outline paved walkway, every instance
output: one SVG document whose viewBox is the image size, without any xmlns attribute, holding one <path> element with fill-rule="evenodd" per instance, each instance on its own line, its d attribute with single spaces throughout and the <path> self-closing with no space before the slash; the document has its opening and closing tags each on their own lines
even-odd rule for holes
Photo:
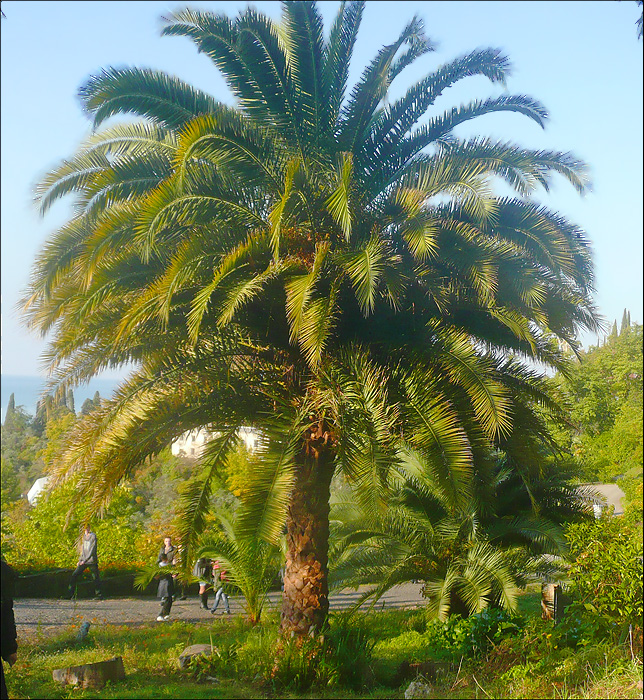
<svg viewBox="0 0 644 700">
<path fill-rule="evenodd" d="M 159 611 L 159 601 L 154 598 L 110 598 L 100 601 L 88 599 L 70 600 L 20 598 L 14 601 L 14 610 L 19 638 L 44 638 L 59 634 L 73 624 L 77 625 L 88 620 L 94 625 L 126 625 L 135 627 L 154 624 Z M 181 621 L 193 623 L 204 623 L 227 618 L 220 615 L 221 605 L 214 616 L 199 608 L 199 599 L 195 596 L 183 601 L 176 601 L 172 607 L 170 621 Z M 387 593 L 377 604 L 377 608 L 412 608 L 424 604 L 419 592 L 420 584 L 405 584 L 396 587 Z M 330 610 L 342 610 L 351 606 L 368 586 L 362 586 L 357 590 L 347 589 L 330 597 Z M 243 613 L 242 598 L 230 597 L 231 613 Z M 269 607 L 278 607 L 281 603 L 281 593 L 270 593 L 269 598 Z M 209 606 L 213 602 L 210 595 Z"/>
</svg>

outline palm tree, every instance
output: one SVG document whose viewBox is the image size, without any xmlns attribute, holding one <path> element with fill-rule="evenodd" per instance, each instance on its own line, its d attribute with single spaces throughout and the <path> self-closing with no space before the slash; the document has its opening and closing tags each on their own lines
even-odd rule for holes
<svg viewBox="0 0 644 700">
<path fill-rule="evenodd" d="M 363 505 L 382 509 L 388 470 L 397 463 L 401 441 L 425 453 L 457 491 L 475 467 L 473 442 L 497 443 L 511 433 L 514 419 L 513 387 L 523 380 L 506 368 L 508 355 L 518 364 L 534 361 L 565 371 L 567 361 L 556 341 L 564 340 L 575 348 L 578 330 L 598 327 L 593 304 L 591 255 L 582 231 L 529 197 L 558 173 L 582 193 L 587 187 L 584 165 L 568 153 L 528 149 L 483 138 L 460 140 L 452 132 L 458 124 L 495 111 L 516 112 L 544 125 L 546 110 L 532 98 L 508 95 L 470 103 L 420 122 L 442 92 L 466 77 L 478 74 L 503 85 L 510 69 L 507 58 L 494 49 L 476 50 L 440 66 L 391 104 L 387 98 L 390 85 L 407 65 L 434 50 L 419 18 L 413 18 L 395 41 L 380 50 L 347 96 L 348 69 L 365 2 L 342 2 L 327 38 L 315 2 L 285 2 L 279 24 L 251 8 L 234 17 L 186 9 L 166 17 L 163 35 L 189 37 L 221 72 L 236 99 L 232 108 L 166 74 L 142 68 L 108 69 L 88 80 L 79 93 L 95 130 L 74 156 L 44 178 L 37 193 L 42 211 L 67 194 L 75 195 L 75 215 L 43 246 L 23 303 L 31 326 L 53 336 L 48 354 L 53 384 L 63 388 L 86 380 L 105 368 L 132 362 L 136 368 L 113 398 L 80 422 L 53 475 L 60 479 L 79 471 L 85 495 L 99 508 L 115 486 L 137 463 L 186 430 L 208 424 L 221 432 L 204 457 L 205 476 L 187 494 L 186 520 L 195 539 L 204 526 L 212 481 L 234 446 L 239 425 L 259 426 L 267 442 L 256 467 L 246 526 L 275 544 L 286 520 L 287 548 L 282 630 L 302 635 L 322 626 L 328 609 L 329 487 L 338 468 L 359 486 Z M 504 180 L 516 196 L 503 198 L 494 194 L 494 180 Z M 103 124 L 114 115 L 132 117 L 113 126 Z"/>
<path fill-rule="evenodd" d="M 592 516 L 591 501 L 571 485 L 572 473 L 566 473 L 558 463 L 548 460 L 541 449 L 541 474 L 537 475 L 523 459 L 521 464 L 505 455 L 498 455 L 482 463 L 471 484 L 471 495 L 467 502 L 458 502 L 432 475 L 431 465 L 422 464 L 422 457 L 412 452 L 404 456 L 388 510 L 382 516 L 371 518 L 357 507 L 348 493 L 332 510 L 336 538 L 331 576 L 336 588 L 370 583 L 375 584 L 358 599 L 357 607 L 370 599 L 372 606 L 388 590 L 397 584 L 420 581 L 423 593 L 428 600 L 427 613 L 443 620 L 450 614 L 470 615 L 492 605 L 514 610 L 518 591 L 531 579 L 562 573 L 568 551 L 563 524 Z"/>
</svg>

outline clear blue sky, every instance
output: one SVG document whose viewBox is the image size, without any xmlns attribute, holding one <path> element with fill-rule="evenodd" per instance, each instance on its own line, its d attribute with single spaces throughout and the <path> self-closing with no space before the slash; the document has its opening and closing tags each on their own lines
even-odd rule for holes
<svg viewBox="0 0 644 700">
<path fill-rule="evenodd" d="M 502 47 L 515 67 L 508 84 L 508 92 L 527 94 L 541 100 L 552 116 L 544 132 L 528 119 L 512 114 L 488 115 L 460 128 L 460 135 L 477 132 L 535 147 L 570 150 L 590 164 L 595 189 L 583 199 L 559 180 L 549 196 L 539 198 L 584 228 L 594 246 L 597 277 L 597 304 L 607 320 L 620 319 L 624 308 L 630 308 L 632 321 L 642 322 L 642 41 L 636 38 L 635 22 L 640 11 L 635 2 L 608 0 L 595 2 L 482 2 L 368 2 L 352 65 L 351 82 L 382 45 L 393 40 L 415 12 L 425 20 L 427 33 L 438 45 L 437 51 L 422 58 L 398 78 L 399 91 L 447 60 L 479 46 Z M 187 4 L 171 2 L 41 2 L 8 0 L 1 3 L 6 19 L 1 19 L 1 86 L 2 374 L 38 375 L 43 341 L 22 329 L 14 306 L 27 281 L 33 257 L 49 233 L 64 221 L 70 210 L 62 202 L 41 220 L 32 204 L 32 186 L 46 171 L 72 152 L 90 129 L 75 97 L 79 85 L 91 74 L 109 65 L 132 65 L 162 69 L 192 83 L 225 101 L 231 97 L 213 65 L 187 39 L 159 37 L 159 16 Z M 474 98 L 495 95 L 500 91 L 481 78 L 470 78 L 443 95 L 436 107 L 448 108 Z M 190 6 L 235 14 L 247 2 L 198 2 Z M 327 28 L 340 3 L 329 0 L 320 4 Z M 277 19 L 281 10 L 278 2 L 257 2 L 253 4 Z"/>
</svg>

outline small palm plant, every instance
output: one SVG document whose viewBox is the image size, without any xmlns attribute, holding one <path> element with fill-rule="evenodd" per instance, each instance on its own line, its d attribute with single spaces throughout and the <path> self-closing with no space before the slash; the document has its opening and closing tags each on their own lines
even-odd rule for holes
<svg viewBox="0 0 644 700">
<path fill-rule="evenodd" d="M 240 590 L 244 598 L 244 606 L 250 622 L 254 625 L 259 623 L 271 585 L 276 579 L 281 560 L 280 548 L 261 539 L 247 529 L 238 527 L 242 519 L 236 514 L 220 510 L 215 515 L 219 529 L 209 528 L 196 556 L 218 560 L 226 572 L 228 582 L 235 588 Z"/>
<path fill-rule="evenodd" d="M 399 583 L 422 581 L 422 593 L 428 600 L 427 613 L 444 621 L 449 614 L 471 615 L 491 605 L 514 610 L 518 592 L 531 577 L 550 576 L 561 569 L 566 549 L 561 520 L 590 516 L 587 499 L 573 489 L 557 467 L 545 467 L 531 489 L 516 465 L 503 456 L 488 466 L 487 478 L 473 480 L 471 496 L 466 502 L 458 503 L 432 479 L 428 470 L 417 471 L 418 455 L 407 454 L 410 472 L 400 478 L 388 510 L 380 517 L 370 519 L 356 506 L 338 503 L 333 512 L 338 540 L 331 574 L 335 587 L 374 583 L 360 598 L 357 606 L 371 599 L 372 605 L 388 590 Z"/>
</svg>

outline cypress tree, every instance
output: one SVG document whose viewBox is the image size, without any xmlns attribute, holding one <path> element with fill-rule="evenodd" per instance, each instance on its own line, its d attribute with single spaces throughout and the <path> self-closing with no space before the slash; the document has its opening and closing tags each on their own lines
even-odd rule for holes
<svg viewBox="0 0 644 700">
<path fill-rule="evenodd" d="M 630 324 L 630 313 L 625 309 L 624 308 L 620 329 L 620 335 L 629 328 Z"/>
<path fill-rule="evenodd" d="M 69 409 L 72 413 L 75 413 L 75 403 L 74 399 L 73 390 L 69 389 L 67 393 L 66 402 L 66 404 Z"/>
<path fill-rule="evenodd" d="M 36 414 L 33 421 L 32 426 L 37 436 L 40 437 L 44 432 L 47 421 L 48 415 L 51 409 L 52 398 L 49 394 L 42 399 L 38 401 L 36 407 Z"/>
<path fill-rule="evenodd" d="M 9 429 L 13 426 L 15 417 L 15 394 L 11 393 L 8 404 L 4 422 L 3 426 L 5 430 Z"/>
<path fill-rule="evenodd" d="M 618 329 L 616 319 L 613 324 L 611 332 L 609 338 L 611 340 L 618 337 Z"/>
</svg>

